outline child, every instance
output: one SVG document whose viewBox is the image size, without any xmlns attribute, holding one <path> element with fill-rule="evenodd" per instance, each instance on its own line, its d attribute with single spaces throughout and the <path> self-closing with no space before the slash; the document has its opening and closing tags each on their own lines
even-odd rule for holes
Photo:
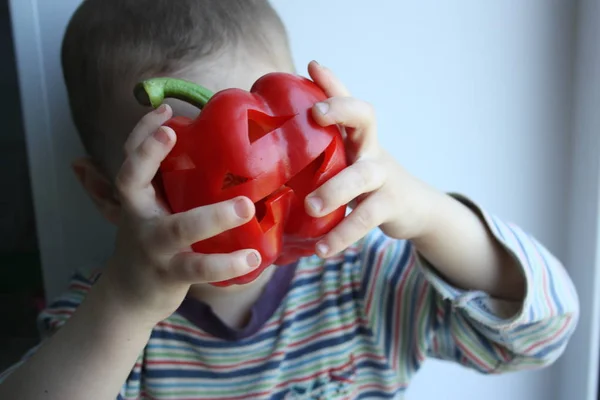
<svg viewBox="0 0 600 400">
<path fill-rule="evenodd" d="M 271 71 L 294 72 L 285 29 L 266 0 L 85 0 L 72 19 L 64 39 L 62 61 L 74 120 L 90 158 L 74 162 L 75 173 L 105 218 L 119 227 L 114 253 L 102 271 L 76 274 L 67 292 L 39 316 L 45 340 L 2 376 L 0 399 L 199 399 L 400 398 L 426 357 L 448 360 L 487 374 L 547 367 L 562 354 L 576 325 L 579 311 L 575 289 L 559 261 L 527 233 L 490 215 L 465 197 L 440 193 L 409 174 L 378 144 L 374 112 L 368 104 L 353 97 L 332 72 L 314 62 L 309 65 L 310 78 L 328 95 L 328 100 L 314 105 L 313 116 L 318 125 L 344 125 L 350 166 L 312 193 L 305 202 L 308 214 L 319 217 L 357 198 L 352 212 L 316 246 L 316 254 L 289 265 L 271 266 L 252 283 L 221 288 L 208 284 L 246 274 L 261 263 L 261 255 L 253 248 L 226 254 L 201 254 L 189 252 L 191 244 L 250 221 L 256 209 L 244 196 L 171 216 L 156 197 L 151 181 L 177 139 L 174 130 L 160 126 L 174 115 L 195 117 L 197 110 L 176 100 L 151 112 L 137 104 L 131 90 L 138 81 L 156 76 L 170 76 L 195 81 L 215 92 L 232 86 L 248 90 L 256 79 Z"/>
</svg>

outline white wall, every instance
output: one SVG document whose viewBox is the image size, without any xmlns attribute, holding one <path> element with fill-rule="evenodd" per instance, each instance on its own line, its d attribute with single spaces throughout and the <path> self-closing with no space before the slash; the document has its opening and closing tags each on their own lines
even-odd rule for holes
<svg viewBox="0 0 600 400">
<path fill-rule="evenodd" d="M 289 28 L 297 66 L 304 73 L 306 64 L 313 58 L 335 70 L 357 96 L 372 102 L 377 107 L 381 140 L 408 169 L 442 189 L 464 192 L 491 210 L 531 231 L 560 257 L 566 257 L 567 180 L 570 158 L 569 145 L 573 14 L 575 2 L 541 0 L 484 2 L 477 0 L 434 2 L 319 0 L 273 0 Z M 58 50 L 65 23 L 79 0 L 13 2 L 13 8 L 32 169 L 32 174 L 48 294 L 58 294 L 73 267 L 104 257 L 110 249 L 111 232 L 92 212 L 92 208 L 70 174 L 68 161 L 82 152 L 69 121 L 59 67 Z M 504 399 L 509 395 L 516 399 L 553 399 L 556 388 L 553 370 L 496 377 L 483 377 L 448 364 L 429 362 L 409 390 L 413 399 Z"/>
</svg>

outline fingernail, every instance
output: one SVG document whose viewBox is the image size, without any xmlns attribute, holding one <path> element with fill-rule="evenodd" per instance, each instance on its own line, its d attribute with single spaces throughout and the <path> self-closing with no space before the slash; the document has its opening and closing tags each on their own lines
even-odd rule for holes
<svg viewBox="0 0 600 400">
<path fill-rule="evenodd" d="M 319 242 L 316 246 L 316 250 L 318 254 L 322 256 L 326 256 L 329 252 L 329 246 L 323 242 Z"/>
<path fill-rule="evenodd" d="M 162 114 L 166 112 L 167 110 L 167 105 L 165 104 L 163 104 L 159 106 L 155 111 L 156 114 Z"/>
<path fill-rule="evenodd" d="M 312 61 L 316 64 L 316 65 L 321 66 L 319 62 L 315 60 Z"/>
<path fill-rule="evenodd" d="M 312 211 L 316 213 L 320 213 L 322 210 L 324 205 L 322 199 L 318 197 L 309 197 L 307 200 L 308 207 L 312 209 Z"/>
<path fill-rule="evenodd" d="M 260 259 L 257 253 L 255 252 L 250 252 L 247 256 L 247 262 L 249 267 L 251 268 L 255 268 L 259 266 L 260 264 Z"/>
<path fill-rule="evenodd" d="M 158 141 L 163 144 L 167 144 L 171 141 L 170 135 L 168 131 L 165 127 L 160 127 L 154 134 L 154 138 Z"/>
<path fill-rule="evenodd" d="M 252 210 L 249 206 L 248 201 L 244 199 L 238 199 L 234 204 L 234 209 L 236 213 L 240 218 L 245 219 L 249 218 L 252 214 Z"/>
<path fill-rule="evenodd" d="M 321 114 L 325 115 L 328 113 L 329 109 L 330 108 L 328 103 L 324 102 L 320 102 L 315 105 Z"/>
</svg>

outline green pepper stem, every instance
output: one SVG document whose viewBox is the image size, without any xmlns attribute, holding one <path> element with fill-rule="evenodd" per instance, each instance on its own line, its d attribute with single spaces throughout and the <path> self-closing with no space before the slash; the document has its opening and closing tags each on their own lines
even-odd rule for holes
<svg viewBox="0 0 600 400">
<path fill-rule="evenodd" d="M 158 108 L 166 98 L 173 98 L 181 100 L 202 109 L 214 94 L 207 89 L 192 82 L 174 78 L 153 78 L 137 84 L 134 90 L 134 94 L 138 102 L 143 105 Z"/>
</svg>

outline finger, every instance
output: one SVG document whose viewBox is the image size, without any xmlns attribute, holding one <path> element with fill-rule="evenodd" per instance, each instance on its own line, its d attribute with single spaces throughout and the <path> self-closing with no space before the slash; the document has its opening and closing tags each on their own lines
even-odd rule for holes
<svg viewBox="0 0 600 400">
<path fill-rule="evenodd" d="M 370 160 L 361 160 L 343 170 L 306 197 L 306 209 L 308 214 L 314 217 L 320 217 L 328 214 L 363 194 L 377 190 L 383 185 L 386 179 L 386 169 L 380 164 Z"/>
<path fill-rule="evenodd" d="M 261 256 L 256 250 L 241 250 L 236 252 L 228 254 L 217 254 L 179 253 L 172 258 L 170 265 L 170 272 L 175 279 L 190 283 L 209 283 L 218 282 L 235 278 L 245 275 L 259 267 L 261 263 Z"/>
<path fill-rule="evenodd" d="M 318 124 L 322 126 L 339 125 L 352 129 L 347 130 L 348 139 L 368 147 L 376 143 L 376 117 L 374 107 L 367 102 L 350 97 L 334 97 L 325 101 L 315 104 L 312 111 L 313 117 Z"/>
<path fill-rule="evenodd" d="M 382 200 L 379 192 L 373 194 L 368 197 L 344 219 L 317 244 L 316 251 L 319 256 L 325 258 L 338 253 L 344 250 L 365 236 L 373 229 L 385 222 L 387 215 L 387 209 L 380 204 L 385 204 Z"/>
<path fill-rule="evenodd" d="M 151 136 L 147 138 L 127 157 L 120 170 L 116 178 L 115 183 L 117 189 L 122 197 L 135 207 L 143 207 L 146 202 L 150 199 L 154 199 L 155 192 L 152 186 L 152 181 L 156 175 L 161 163 L 172 149 L 175 144 L 176 138 L 175 132 L 170 128 L 166 127 L 160 127 Z"/>
<path fill-rule="evenodd" d="M 308 67 L 309 74 L 312 79 L 325 93 L 329 97 L 334 97 L 339 96 L 346 97 L 350 96 L 350 92 L 331 70 L 321 65 L 315 61 L 312 61 Z"/>
<path fill-rule="evenodd" d="M 157 129 L 172 117 L 172 108 L 165 103 L 155 110 L 145 115 L 136 125 L 129 136 L 124 146 L 126 156 L 132 153 L 135 149 L 139 147 L 141 143 L 154 133 Z"/>
<path fill-rule="evenodd" d="M 234 199 L 193 209 L 189 211 L 170 215 L 161 219 L 156 225 L 152 235 L 148 239 L 148 247 L 161 252 L 176 252 L 195 243 L 212 237 L 248 222 L 255 215 L 255 206 L 247 197 L 239 197 Z"/>
</svg>

